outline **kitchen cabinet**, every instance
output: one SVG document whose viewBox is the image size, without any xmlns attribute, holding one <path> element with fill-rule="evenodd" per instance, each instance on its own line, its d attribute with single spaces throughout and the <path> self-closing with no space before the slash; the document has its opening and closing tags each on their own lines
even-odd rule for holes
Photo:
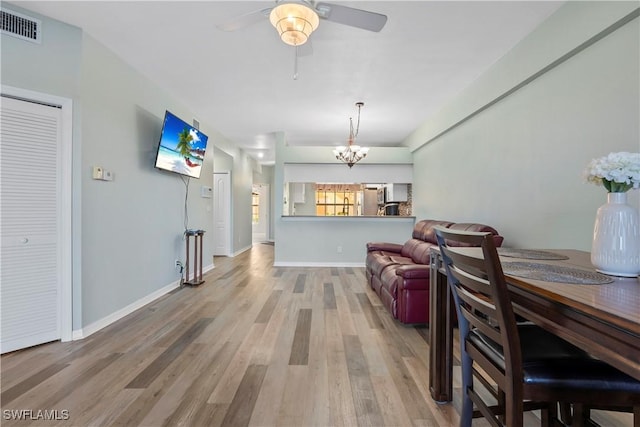
<svg viewBox="0 0 640 427">
<path fill-rule="evenodd" d="M 293 203 L 305 203 L 305 183 L 293 183 L 292 185 L 293 189 L 292 190 L 291 199 Z"/>
<path fill-rule="evenodd" d="M 397 184 L 385 184 L 386 194 L 386 203 L 393 202 L 408 202 L 408 184 Z"/>
</svg>

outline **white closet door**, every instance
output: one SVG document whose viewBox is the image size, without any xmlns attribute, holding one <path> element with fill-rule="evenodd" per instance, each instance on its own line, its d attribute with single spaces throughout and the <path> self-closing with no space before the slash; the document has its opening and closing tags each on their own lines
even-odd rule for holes
<svg viewBox="0 0 640 427">
<path fill-rule="evenodd" d="M 58 237 L 60 226 L 60 176 L 61 112 L 59 108 L 3 97 L 1 106 L 0 149 L 0 213 L 1 217 L 0 238 L 1 242 L 0 299 L 1 316 L 0 335 L 0 349 L 2 353 L 42 343 L 60 339 L 60 296 L 61 286 L 60 252 Z"/>
</svg>

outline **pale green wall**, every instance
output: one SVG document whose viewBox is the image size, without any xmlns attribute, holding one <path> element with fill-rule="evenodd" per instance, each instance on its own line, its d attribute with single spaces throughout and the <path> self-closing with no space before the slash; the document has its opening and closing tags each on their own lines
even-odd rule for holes
<svg viewBox="0 0 640 427">
<path fill-rule="evenodd" d="M 613 151 L 640 151 L 640 91 L 639 48 L 640 33 L 636 9 L 639 3 L 569 2 L 435 117 L 426 122 L 406 141 L 414 150 L 414 211 L 418 218 L 445 219 L 460 222 L 483 222 L 494 226 L 506 237 L 505 246 L 590 249 L 595 211 L 606 199 L 605 190 L 585 183 L 581 174 L 589 161 Z M 614 31 L 559 64 L 552 63 L 611 25 Z M 639 207 L 638 191 L 630 193 L 631 203 Z M 626 15 L 632 22 L 621 21 Z"/>
<path fill-rule="evenodd" d="M 213 152 L 214 156 L 214 172 L 227 172 L 233 170 L 233 157 L 221 150 L 215 147 Z"/>
<path fill-rule="evenodd" d="M 35 44 L 2 35 L 2 84 L 70 98 L 74 101 L 73 133 L 73 330 L 91 329 L 133 303 L 177 281 L 179 277 L 174 268 L 174 260 L 186 258 L 183 238 L 185 186 L 180 176 L 156 170 L 154 161 L 165 109 L 170 110 L 188 122 L 199 116 L 201 130 L 210 137 L 200 180 L 190 180 L 188 204 L 189 228 L 205 228 L 203 265 L 212 266 L 213 232 L 212 199 L 200 197 L 201 185 L 212 186 L 213 162 L 213 143 L 231 151 L 232 144 L 211 127 L 207 118 L 196 114 L 128 65 L 100 43 L 79 29 L 5 3 L 8 8 L 42 20 L 43 44 Z M 236 247 L 250 246 L 250 193 L 253 164 L 240 149 L 232 154 L 232 171 L 237 187 L 247 188 L 246 203 L 234 203 L 234 223 L 245 228 L 234 241 Z M 91 180 L 91 168 L 95 164 L 115 173 L 113 183 Z M 244 192 L 233 188 L 239 201 Z M 246 233 L 249 244 L 242 240 Z"/>
<path fill-rule="evenodd" d="M 82 116 L 82 163 L 78 172 L 82 181 L 83 324 L 90 324 L 178 279 L 174 264 L 176 259 L 185 260 L 184 217 L 185 184 L 179 175 L 160 171 L 153 167 L 165 109 L 170 110 L 187 122 L 192 122 L 193 113 L 85 33 L 83 37 L 81 76 Z M 204 267 L 212 266 L 213 233 L 212 200 L 200 197 L 201 185 L 213 186 L 212 146 L 208 146 L 200 179 L 189 180 L 188 213 L 188 227 L 208 230 L 203 239 Z M 116 173 L 113 183 L 91 180 L 91 165 L 99 165 Z M 201 120 L 200 129 L 207 135 L 211 134 L 205 120 Z"/>
</svg>

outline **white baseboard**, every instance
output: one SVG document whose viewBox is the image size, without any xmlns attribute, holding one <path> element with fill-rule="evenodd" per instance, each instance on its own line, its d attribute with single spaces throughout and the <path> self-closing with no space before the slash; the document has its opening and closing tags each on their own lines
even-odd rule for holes
<svg viewBox="0 0 640 427">
<path fill-rule="evenodd" d="M 180 279 L 142 298 L 115 312 L 78 330 L 74 330 L 72 334 L 72 340 L 77 340 L 85 338 L 122 318 L 159 298 L 177 288 L 180 286 Z M 207 271 L 213 268 L 213 265 L 207 267 Z M 205 270 L 203 267 L 203 274 Z"/>
<path fill-rule="evenodd" d="M 234 257 L 237 256 L 246 251 L 251 249 L 252 247 L 252 245 L 250 245 L 246 247 L 239 250 L 235 252 L 230 256 Z"/>
<path fill-rule="evenodd" d="M 365 267 L 364 262 L 288 262 L 274 262 L 274 267 L 344 267 L 361 268 Z"/>
<path fill-rule="evenodd" d="M 78 330 L 74 330 L 72 334 L 72 340 L 77 340 L 85 338 L 122 318 L 148 304 L 177 288 L 180 286 L 180 279 L 138 300 L 119 310 L 85 327 Z M 203 268 L 203 274 L 204 274 L 216 268 L 212 262 L 211 264 Z"/>
</svg>

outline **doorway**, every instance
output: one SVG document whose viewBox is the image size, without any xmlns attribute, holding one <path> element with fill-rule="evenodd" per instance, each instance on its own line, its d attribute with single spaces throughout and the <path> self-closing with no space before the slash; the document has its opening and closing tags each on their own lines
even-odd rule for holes
<svg viewBox="0 0 640 427">
<path fill-rule="evenodd" d="M 214 221 L 214 247 L 213 256 L 231 256 L 231 176 L 230 172 L 215 172 L 214 175 L 213 203 L 214 207 L 213 211 Z"/>
<path fill-rule="evenodd" d="M 270 186 L 267 184 L 254 184 L 252 188 L 252 243 L 261 243 L 269 240 L 270 208 L 269 202 Z"/>
</svg>

